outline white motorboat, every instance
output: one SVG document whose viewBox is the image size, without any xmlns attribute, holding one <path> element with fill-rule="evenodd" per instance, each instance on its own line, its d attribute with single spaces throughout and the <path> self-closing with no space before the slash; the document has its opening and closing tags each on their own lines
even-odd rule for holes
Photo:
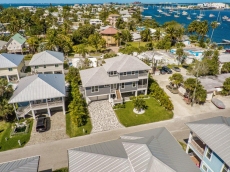
<svg viewBox="0 0 230 172">
<path fill-rule="evenodd" d="M 228 20 L 230 18 L 226 16 L 223 16 L 222 19 L 224 20 Z"/>
<path fill-rule="evenodd" d="M 210 14 L 209 17 L 211 18 L 216 16 L 214 14 Z"/>
<path fill-rule="evenodd" d="M 177 18 L 180 16 L 176 14 L 175 13 L 174 17 Z"/>
<path fill-rule="evenodd" d="M 189 20 L 191 20 L 190 14 L 187 18 Z"/>
<path fill-rule="evenodd" d="M 182 15 L 188 15 L 188 14 L 185 10 L 184 12 L 183 10 Z"/>
</svg>

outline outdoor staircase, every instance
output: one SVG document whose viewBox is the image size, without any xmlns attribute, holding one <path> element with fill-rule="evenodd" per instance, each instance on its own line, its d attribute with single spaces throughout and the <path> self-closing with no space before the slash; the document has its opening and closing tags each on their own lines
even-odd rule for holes
<svg viewBox="0 0 230 172">
<path fill-rule="evenodd" d="M 121 100 L 121 94 L 119 90 L 116 90 L 116 96 L 117 100 Z"/>
<path fill-rule="evenodd" d="M 22 108 L 18 108 L 17 112 L 18 116 L 24 117 L 31 109 L 29 105 L 27 106 Z"/>
</svg>

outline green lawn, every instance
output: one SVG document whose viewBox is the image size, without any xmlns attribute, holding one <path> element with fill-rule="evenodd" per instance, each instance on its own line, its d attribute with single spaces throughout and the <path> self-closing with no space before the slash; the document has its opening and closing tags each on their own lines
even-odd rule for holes
<svg viewBox="0 0 230 172">
<path fill-rule="evenodd" d="M 144 46 L 149 42 L 140 42 L 136 41 L 138 42 L 127 42 L 127 44 L 129 44 L 134 47 L 137 47 L 138 49 L 140 43 L 140 46 Z"/>
<path fill-rule="evenodd" d="M 88 120 L 85 126 L 79 127 L 78 127 L 73 124 L 72 125 L 71 119 L 69 114 L 66 114 L 66 134 L 70 136 L 71 137 L 75 137 L 85 135 L 90 134 L 91 130 L 92 130 L 92 126 L 90 118 L 88 118 Z M 83 128 L 85 132 L 84 134 L 83 132 Z"/>
<path fill-rule="evenodd" d="M 128 102 L 125 103 L 125 108 L 116 110 L 115 111 L 119 120 L 123 125 L 127 127 L 132 126 L 149 123 L 165 120 L 170 119 L 173 117 L 173 113 L 174 112 L 165 110 L 164 107 L 160 106 L 159 102 L 153 98 L 149 98 L 151 99 L 145 99 L 146 103 L 148 107 L 145 112 L 144 114 L 139 115 L 134 113 L 133 110 L 134 107 L 132 101 Z"/>
<path fill-rule="evenodd" d="M 10 134 L 12 130 L 12 127 L 13 123 L 7 123 L 3 121 L 1 121 L 0 124 L 1 128 L 0 133 L 0 151 L 4 151 L 17 148 L 22 147 L 29 141 L 31 132 L 32 130 L 33 121 L 30 122 L 29 132 L 28 133 L 12 136 L 10 139 Z M 21 146 L 19 146 L 18 141 L 19 139 L 21 143 Z M 7 138 L 7 141 L 4 139 Z M 2 127 L 3 126 L 5 127 Z"/>
<path fill-rule="evenodd" d="M 66 166 L 65 168 L 61 168 L 53 171 L 54 172 L 68 172 L 68 168 Z"/>
</svg>

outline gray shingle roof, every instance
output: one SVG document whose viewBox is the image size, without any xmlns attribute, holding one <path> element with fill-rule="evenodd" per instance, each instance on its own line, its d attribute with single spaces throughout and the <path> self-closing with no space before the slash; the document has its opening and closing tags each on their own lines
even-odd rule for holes
<svg viewBox="0 0 230 172">
<path fill-rule="evenodd" d="M 105 60 L 106 63 L 103 65 L 106 71 L 117 71 L 118 73 L 123 72 L 134 71 L 143 70 L 147 70 L 151 69 L 150 67 L 136 57 L 129 55 L 124 54 L 122 55 L 117 57 L 106 59 Z"/>
<path fill-rule="evenodd" d="M 1 55 L 0 53 L 0 68 L 10 68 L 17 67 L 22 61 L 24 57 L 23 55 L 19 55 L 13 54 L 2 53 Z"/>
<path fill-rule="evenodd" d="M 58 64 L 63 64 L 64 62 L 64 57 L 63 53 L 52 51 L 47 50 L 42 52 L 41 52 L 33 55 L 33 56 L 30 62 L 29 61 L 29 66 L 41 65 Z"/>
<path fill-rule="evenodd" d="M 82 83 L 83 87 L 97 86 L 102 85 L 112 84 L 116 83 L 120 83 L 124 82 L 124 81 L 118 79 L 120 78 L 116 77 L 109 77 L 107 73 L 104 68 L 104 67 L 101 66 L 101 67 L 92 68 L 84 70 L 81 70 L 80 73 Z M 130 82 L 137 81 L 140 79 L 136 78 L 134 79 L 125 80 L 125 81 L 126 82 Z"/>
<path fill-rule="evenodd" d="M 107 168 L 103 171 L 109 171 L 112 169 L 114 169 L 110 171 L 120 171 L 122 166 L 125 170 L 123 171 L 148 171 L 155 172 L 162 171 L 163 168 L 165 172 L 175 172 L 173 171 L 182 172 L 198 172 L 199 170 L 191 160 L 188 155 L 184 152 L 179 144 L 173 137 L 166 128 L 158 128 L 154 129 L 125 135 L 120 139 L 112 141 L 72 149 L 68 151 L 70 172 L 75 171 L 102 171 L 103 167 Z"/>
<path fill-rule="evenodd" d="M 50 98 L 63 97 L 65 96 L 65 82 L 64 75 L 62 74 L 36 74 L 38 75 L 34 75 L 23 78 L 20 81 L 14 92 L 12 97 L 10 98 L 9 103 L 25 102 L 28 101 L 46 99 Z"/>
<path fill-rule="evenodd" d="M 36 172 L 38 171 L 39 163 L 40 156 L 33 156 L 35 157 L 30 157 L 16 160 L 8 162 L 2 163 L 0 165 L 0 171 L 3 172 Z"/>
<path fill-rule="evenodd" d="M 209 147 L 229 166 L 230 166 L 230 117 L 226 117 L 218 116 L 220 117 L 216 117 L 197 121 L 188 123 L 186 125 Z"/>
</svg>

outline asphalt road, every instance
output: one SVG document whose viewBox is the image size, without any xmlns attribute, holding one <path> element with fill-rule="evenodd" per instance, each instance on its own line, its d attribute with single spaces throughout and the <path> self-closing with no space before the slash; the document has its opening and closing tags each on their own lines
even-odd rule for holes
<svg viewBox="0 0 230 172">
<path fill-rule="evenodd" d="M 202 119 L 218 116 L 230 116 L 230 109 L 224 110 L 218 110 L 208 113 L 171 119 L 171 120 L 164 121 L 142 125 L 121 129 L 119 129 L 103 132 L 88 135 L 74 138 L 60 140 L 52 142 L 41 144 L 23 147 L 23 148 L 16 149 L 3 152 L 0 152 L 0 163 L 3 162 L 10 161 L 31 156 L 40 155 L 41 157 L 40 161 L 39 170 L 57 169 L 63 167 L 67 167 L 68 163 L 67 150 L 76 147 L 93 144 L 97 143 L 111 140 L 118 139 L 120 135 L 135 132 L 156 128 L 161 127 L 166 127 L 173 135 L 177 140 L 187 139 L 189 134 L 189 130 L 185 124 L 185 123 Z"/>
</svg>

